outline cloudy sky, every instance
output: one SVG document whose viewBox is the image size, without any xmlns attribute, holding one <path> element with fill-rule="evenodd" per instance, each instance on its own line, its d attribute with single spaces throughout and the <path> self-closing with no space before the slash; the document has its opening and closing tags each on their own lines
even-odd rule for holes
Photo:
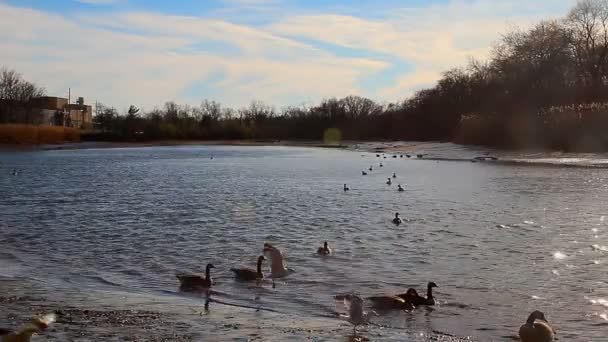
<svg viewBox="0 0 608 342">
<path fill-rule="evenodd" d="M 0 64 L 18 70 L 28 79 L 45 87 L 49 95 L 67 97 L 67 89 L 71 87 L 73 96 L 84 96 L 87 102 L 98 101 L 123 109 L 132 104 L 148 109 L 170 100 L 197 105 L 202 99 L 214 99 L 231 106 L 243 106 L 255 99 L 280 107 L 289 104 L 315 103 L 323 98 L 353 94 L 365 96 L 380 101 L 397 101 L 434 82 L 443 70 L 466 63 L 469 57 L 484 58 L 493 42 L 508 28 L 515 25 L 523 27 L 542 19 L 562 17 L 577 0 L 334 0 L 181 0 L 0 0 Z"/>
</svg>

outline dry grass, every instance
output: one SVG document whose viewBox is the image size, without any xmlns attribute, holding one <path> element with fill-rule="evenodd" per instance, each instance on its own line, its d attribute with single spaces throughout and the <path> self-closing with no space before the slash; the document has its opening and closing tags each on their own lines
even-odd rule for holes
<svg viewBox="0 0 608 342">
<path fill-rule="evenodd" d="M 27 145 L 50 144 L 58 144 L 66 142 L 76 142 L 80 140 L 80 130 L 66 127 L 50 126 L 42 126 L 22 124 L 0 124 L 0 144 L 23 144 Z"/>
</svg>

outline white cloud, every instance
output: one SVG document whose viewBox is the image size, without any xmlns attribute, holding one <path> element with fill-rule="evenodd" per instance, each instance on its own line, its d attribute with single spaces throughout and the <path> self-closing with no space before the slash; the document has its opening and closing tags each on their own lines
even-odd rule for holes
<svg viewBox="0 0 608 342">
<path fill-rule="evenodd" d="M 441 71 L 465 62 L 468 56 L 482 57 L 487 55 L 489 45 L 509 23 L 526 24 L 537 20 L 545 10 L 540 4 L 528 5 L 522 0 L 480 0 L 475 2 L 452 2 L 446 5 L 412 9 L 404 8 L 393 10 L 385 21 L 336 14 L 290 15 L 265 27 L 247 26 L 215 18 L 176 16 L 142 12 L 117 13 L 112 15 L 88 14 L 65 16 L 0 3 L 0 49 L 3 63 L 23 73 L 25 77 L 42 85 L 53 95 L 64 95 L 70 86 L 75 96 L 84 96 L 88 102 L 97 100 L 122 109 L 134 104 L 147 108 L 172 100 L 194 104 L 207 97 L 219 100 L 229 105 L 245 105 L 254 98 L 279 105 L 312 101 L 325 97 L 346 95 L 355 93 L 382 100 L 400 100 L 409 93 L 436 80 Z M 394 83 L 385 85 L 371 94 L 362 92 L 362 81 L 391 66 L 382 57 L 352 58 L 311 42 L 311 40 L 349 48 L 392 56 L 412 66 L 412 71 L 395 76 Z M 191 89 L 191 85 L 205 83 L 199 94 Z M 563 14 L 561 7 L 552 9 L 551 14 Z"/>
</svg>

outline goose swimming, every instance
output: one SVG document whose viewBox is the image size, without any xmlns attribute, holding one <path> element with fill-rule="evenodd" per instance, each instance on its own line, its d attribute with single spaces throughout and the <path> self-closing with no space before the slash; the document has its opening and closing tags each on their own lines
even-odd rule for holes
<svg viewBox="0 0 608 342">
<path fill-rule="evenodd" d="M 0 337 L 2 342 L 30 342 L 33 334 L 39 334 L 49 326 L 49 325 L 57 320 L 57 313 L 52 313 L 41 317 L 34 318 L 31 322 L 18 332 L 13 332 L 9 330 L 5 329 L 0 329 Z"/>
<path fill-rule="evenodd" d="M 412 304 L 416 306 L 427 305 L 431 306 L 435 305 L 435 301 L 432 292 L 432 288 L 439 287 L 433 282 L 429 282 L 427 285 L 427 297 L 419 296 L 415 289 L 409 288 L 407 293 L 399 296 L 407 296 L 409 300 Z"/>
<path fill-rule="evenodd" d="M 368 297 L 367 299 L 372 303 L 372 307 L 379 310 L 412 310 L 416 307 L 409 301 L 407 296 L 404 298 L 399 295 L 387 295 L 385 296 L 378 296 Z"/>
<path fill-rule="evenodd" d="M 351 189 L 345 184 L 344 183 L 343 189 L 344 191 L 348 191 Z"/>
<path fill-rule="evenodd" d="M 368 173 L 364 171 L 362 171 L 362 175 L 364 176 L 369 174 Z"/>
<path fill-rule="evenodd" d="M 322 255 L 330 255 L 332 252 L 333 251 L 329 248 L 328 243 L 326 240 L 321 248 L 320 246 L 317 251 L 317 254 Z"/>
<path fill-rule="evenodd" d="M 383 164 L 381 163 L 378 165 L 381 167 L 383 167 Z"/>
<path fill-rule="evenodd" d="M 235 278 L 239 280 L 248 281 L 258 280 L 263 279 L 262 266 L 262 262 L 267 259 L 263 255 L 258 257 L 256 270 L 248 268 L 231 268 L 231 271 L 235 274 Z"/>
<path fill-rule="evenodd" d="M 210 274 L 210 270 L 216 267 L 210 263 L 206 265 L 205 274 L 204 278 L 202 275 L 194 273 L 187 273 L 177 274 L 176 276 L 181 283 L 180 287 L 185 288 L 208 288 L 212 286 L 212 280 Z"/>
<path fill-rule="evenodd" d="M 395 224 L 398 225 L 402 223 L 402 219 L 399 217 L 399 213 L 395 213 L 395 216 L 393 220 L 391 221 Z"/>
<path fill-rule="evenodd" d="M 388 179 L 386 183 L 387 185 L 391 185 L 392 183 L 392 182 L 391 178 L 386 178 Z"/>
<path fill-rule="evenodd" d="M 530 314 L 525 324 L 520 327 L 519 334 L 520 338 L 522 342 L 552 342 L 556 333 L 554 329 L 549 324 L 544 315 L 541 311 L 535 311 Z"/>
<path fill-rule="evenodd" d="M 372 166 L 370 166 L 368 170 L 371 171 L 373 170 Z"/>
</svg>

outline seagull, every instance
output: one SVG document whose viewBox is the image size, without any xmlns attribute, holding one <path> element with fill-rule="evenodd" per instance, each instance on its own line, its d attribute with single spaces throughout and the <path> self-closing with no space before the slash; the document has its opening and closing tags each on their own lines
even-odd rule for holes
<svg viewBox="0 0 608 342">
<path fill-rule="evenodd" d="M 347 320 L 353 325 L 353 335 L 357 336 L 356 335 L 356 326 L 361 325 L 368 323 L 368 314 L 363 309 L 363 299 L 357 295 L 353 294 L 347 294 L 345 295 L 339 295 L 335 296 L 335 300 L 342 300 L 348 312 Z"/>
</svg>

